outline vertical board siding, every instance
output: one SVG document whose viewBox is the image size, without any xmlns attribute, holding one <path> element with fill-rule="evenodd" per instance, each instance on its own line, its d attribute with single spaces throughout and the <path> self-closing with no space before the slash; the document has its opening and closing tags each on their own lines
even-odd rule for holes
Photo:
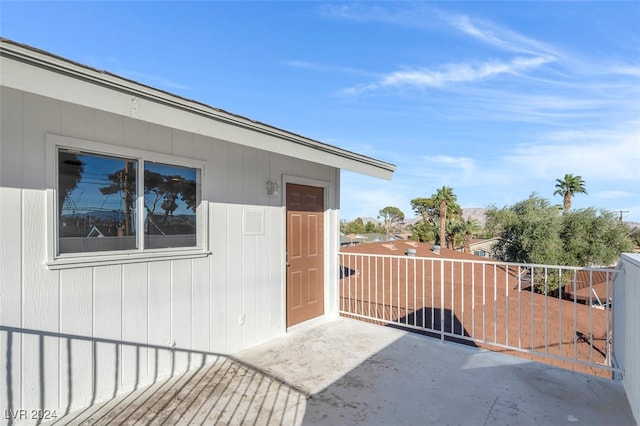
<svg viewBox="0 0 640 426">
<path fill-rule="evenodd" d="M 67 103 L 63 103 L 59 108 L 61 113 L 61 131 L 67 134 L 73 131 L 74 137 L 89 140 L 94 140 L 96 113 L 96 111 L 82 106 Z"/>
<path fill-rule="evenodd" d="M 48 132 L 52 133 L 60 131 L 62 121 L 62 116 L 61 109 L 56 102 L 50 99 L 45 99 L 32 95 L 26 94 L 24 102 L 24 117 L 29 120 L 24 126 L 24 134 L 23 141 L 25 156 L 22 164 L 23 182 L 23 187 L 31 189 L 44 189 L 46 186 L 45 163 L 46 159 L 45 152 L 42 148 L 44 139 L 44 134 Z M 32 124 L 37 122 L 37 126 Z"/>
<path fill-rule="evenodd" d="M 117 375 L 119 371 L 119 347 L 113 342 L 122 340 L 122 306 L 123 266 L 119 265 L 97 267 L 93 269 L 93 332 L 92 336 L 98 339 L 94 344 L 94 360 L 93 373 L 94 379 L 92 397 L 92 402 L 104 400 L 112 397 L 117 394 L 119 382 Z"/>
<path fill-rule="evenodd" d="M 180 130 L 176 129 L 172 129 L 172 133 L 171 144 L 172 148 L 171 153 L 174 155 L 184 157 L 193 158 L 193 134 Z"/>
<path fill-rule="evenodd" d="M 0 87 L 0 171 L 0 325 L 19 328 L 22 324 L 22 249 L 22 181 L 23 177 L 22 164 L 24 156 L 23 145 L 23 110 L 24 94 Z M 9 409 L 18 409 L 22 407 L 22 335 L 18 333 L 0 331 L 0 357 L 4 362 L 0 363 L 0 406 Z"/>
<path fill-rule="evenodd" d="M 266 180 L 271 179 L 282 185 L 283 174 L 334 182 L 335 169 L 156 125 L 149 125 L 137 120 L 2 88 L 2 127 L 0 131 L 0 224 L 0 257 L 3 261 L 0 270 L 0 325 L 22 330 L 0 332 L 4 361 L 0 374 L 0 407 L 55 409 L 62 413 L 91 405 L 216 359 L 217 354 L 229 354 L 285 333 L 284 271 L 285 225 L 282 194 L 270 198 L 266 193 Z M 46 193 L 46 133 L 206 160 L 203 198 L 208 204 L 208 240 L 211 253 L 209 257 L 54 270 L 46 268 L 47 214 Z M 243 234 L 245 208 L 264 215 L 263 233 Z"/>
<path fill-rule="evenodd" d="M 147 331 L 148 327 L 148 265 L 144 263 L 123 265 L 122 290 L 122 338 L 123 342 L 142 343 L 148 343 L 148 337 Z M 146 381 L 147 373 L 147 348 L 126 343 L 120 347 L 120 358 L 119 369 L 120 383 L 123 392 L 137 388 L 141 383 Z"/>
<path fill-rule="evenodd" d="M 210 332 L 211 328 L 210 319 L 210 295 L 211 293 L 209 269 L 209 258 L 198 258 L 192 260 L 192 267 L 194 271 L 191 284 L 191 305 L 192 313 L 190 318 L 191 336 L 192 342 L 191 346 L 193 350 L 205 352 L 210 351 Z"/>
<path fill-rule="evenodd" d="M 171 278 L 172 280 L 171 262 L 168 261 L 164 262 L 152 262 L 148 264 L 149 269 L 148 286 L 148 344 L 164 348 L 169 348 L 172 337 L 171 332 Z M 154 379 L 165 376 L 173 368 L 171 354 L 167 351 L 163 349 L 152 349 L 149 354 L 148 369 L 148 375 Z"/>
<path fill-rule="evenodd" d="M 60 405 L 66 413 L 86 406 L 90 403 L 93 392 L 93 346 L 89 340 L 80 340 L 75 336 L 91 336 L 93 331 L 92 321 L 93 299 L 93 276 L 91 268 L 60 270 L 60 332 L 61 336 L 60 345 L 60 376 L 59 391 Z"/>
<path fill-rule="evenodd" d="M 0 227 L 2 231 L 0 238 L 0 257 L 2 261 L 0 268 L 0 300 L 2 304 L 0 311 L 0 324 L 18 328 L 22 326 L 22 283 L 21 254 L 22 250 L 21 225 L 21 215 L 22 203 L 21 190 L 17 188 L 8 188 L 0 187 Z M 22 375 L 21 356 L 21 334 L 12 332 L 0 332 L 0 357 L 5 356 L 4 363 L 0 364 L 0 407 L 7 407 L 7 409 L 16 409 L 23 406 L 21 402 L 21 379 Z"/>
<path fill-rule="evenodd" d="M 23 190 L 22 203 L 23 226 L 22 233 L 23 250 L 22 254 L 23 300 L 22 327 L 31 330 L 50 332 L 59 332 L 59 272 L 48 271 L 43 264 L 45 257 L 46 228 L 45 224 L 46 212 L 46 203 L 44 190 Z M 22 403 L 24 407 L 43 409 L 59 406 L 58 391 L 59 367 L 59 339 L 44 335 L 25 334 L 22 338 L 22 355 L 23 359 L 22 378 Z M 48 386 L 42 387 L 43 382 Z"/>
<path fill-rule="evenodd" d="M 94 138 L 96 142 L 120 146 L 124 145 L 123 135 L 124 133 L 124 118 L 114 114 L 104 113 L 99 115 L 99 119 L 95 120 L 94 134 Z"/>
<path fill-rule="evenodd" d="M 210 351 L 224 353 L 228 352 L 227 331 L 228 314 L 227 309 L 227 294 L 229 286 L 228 267 L 230 256 L 227 246 L 228 233 L 225 225 L 228 219 L 227 210 L 228 206 L 220 203 L 212 203 L 209 210 L 210 214 L 209 224 L 210 236 L 210 249 L 212 254 L 208 259 L 210 267 L 210 310 L 209 315 L 210 337 Z"/>
<path fill-rule="evenodd" d="M 189 350 L 193 348 L 193 344 L 191 332 L 192 304 L 192 283 L 194 272 L 192 269 L 192 261 L 188 259 L 172 261 L 171 282 L 171 341 L 175 342 L 176 348 L 180 349 Z M 190 360 L 187 351 L 180 351 L 176 353 L 174 361 L 175 364 L 173 370 L 174 374 L 184 372 L 188 370 Z"/>
<path fill-rule="evenodd" d="M 17 327 L 21 326 L 21 285 L 22 277 L 21 265 L 22 237 L 21 232 L 22 220 L 21 216 L 22 200 L 21 190 L 16 188 L 0 188 L 0 224 L 2 224 L 2 233 L 0 237 L 0 259 L 2 267 L 0 267 L 0 300 L 4 300 L 3 307 L 0 311 L 0 324 Z"/>
<path fill-rule="evenodd" d="M 123 120 L 122 140 L 123 146 L 152 151 L 165 152 L 163 141 L 163 139 L 155 135 L 152 139 L 151 134 L 156 130 L 165 133 L 168 131 L 166 128 L 157 126 L 150 126 L 145 123 L 139 121 L 131 118 L 125 117 Z"/>
<path fill-rule="evenodd" d="M 227 338 L 227 351 L 232 353 L 238 351 L 242 348 L 242 344 L 244 327 L 239 326 L 240 316 L 244 314 L 243 299 L 244 284 L 243 277 L 244 273 L 243 268 L 244 267 L 242 247 L 243 243 L 242 230 L 242 206 L 235 204 L 231 204 L 227 206 L 228 213 L 227 224 L 228 231 L 226 241 L 226 250 L 228 257 L 226 291 L 227 328 L 226 332 Z"/>
<path fill-rule="evenodd" d="M 145 150 L 167 154 L 171 154 L 172 150 L 172 131 L 170 128 L 157 126 L 152 126 L 145 129 L 148 134 L 148 137 L 140 140 L 138 143 L 140 144 L 140 148 Z"/>
<path fill-rule="evenodd" d="M 0 110 L 1 114 L 0 125 L 0 186 L 3 188 L 22 188 L 24 152 L 23 147 L 24 136 L 23 131 L 23 109 L 24 95 L 20 92 L 4 88 L 0 88 Z"/>
<path fill-rule="evenodd" d="M 640 358 L 638 354 L 640 350 L 640 312 L 638 308 L 640 301 L 640 255 L 623 254 L 619 266 L 622 272 L 618 274 L 614 283 L 614 352 L 620 365 L 624 370 L 623 382 L 627 397 L 636 422 L 640 422 Z"/>
<path fill-rule="evenodd" d="M 286 229 L 284 222 L 284 209 L 281 207 L 271 207 L 268 211 L 267 216 L 267 220 L 270 224 L 268 230 L 271 240 L 271 246 L 268 253 L 269 275 L 265 278 L 265 282 L 271 283 L 272 288 L 268 289 L 264 287 L 261 299 L 268 306 L 267 310 L 270 316 L 269 326 L 267 327 L 269 334 L 268 338 L 275 337 L 279 330 L 285 329 L 284 313 L 285 311 L 285 264 L 286 260 L 285 255 L 286 248 L 284 232 L 281 230 Z M 274 289 L 275 283 L 280 283 L 279 289 Z M 263 293 L 269 292 L 268 296 Z"/>
</svg>

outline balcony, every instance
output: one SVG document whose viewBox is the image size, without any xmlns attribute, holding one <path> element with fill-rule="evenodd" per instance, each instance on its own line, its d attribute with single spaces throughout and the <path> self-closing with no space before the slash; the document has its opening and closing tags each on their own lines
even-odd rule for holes
<svg viewBox="0 0 640 426">
<path fill-rule="evenodd" d="M 78 412 L 60 413 L 55 424 L 405 424 L 539 424 L 634 425 L 640 409 L 640 339 L 638 332 L 640 289 L 640 257 L 623 254 L 618 267 L 599 271 L 539 265 L 516 265 L 456 259 L 341 253 L 341 318 L 330 318 L 295 329 L 282 337 L 231 356 L 175 350 L 173 356 L 199 360 L 196 369 Z M 554 275 L 562 286 L 546 295 L 529 291 L 528 286 L 551 287 Z M 18 416 L 23 414 L 5 410 L 4 415 Z M 605 287 L 603 293 L 593 287 Z"/>
<path fill-rule="evenodd" d="M 344 318 L 338 318 L 293 331 L 283 337 L 227 358 L 220 357 L 196 371 L 158 383 L 125 396 L 64 417 L 56 424 L 278 424 L 282 425 L 429 424 L 563 424 L 574 422 L 583 425 L 634 425 L 634 420 L 621 382 L 578 373 L 464 345 L 434 339 L 410 332 Z"/>
</svg>

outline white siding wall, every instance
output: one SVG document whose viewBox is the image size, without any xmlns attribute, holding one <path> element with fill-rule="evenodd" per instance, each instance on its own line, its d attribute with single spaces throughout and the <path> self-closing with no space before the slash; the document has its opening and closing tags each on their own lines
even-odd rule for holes
<svg viewBox="0 0 640 426">
<path fill-rule="evenodd" d="M 624 369 L 623 384 L 636 422 L 640 423 L 640 304 L 640 255 L 622 254 L 618 267 L 622 270 L 622 274 L 617 274 L 614 284 L 614 298 L 613 302 L 614 310 L 614 352 L 618 365 Z"/>
<path fill-rule="evenodd" d="M 105 113 L 1 87 L 0 160 L 0 322 L 0 407 L 13 410 L 49 409 L 64 413 L 200 365 L 220 354 L 232 353 L 284 333 L 284 214 L 281 196 L 268 197 L 264 186 L 268 178 L 280 182 L 283 174 L 330 182 L 333 196 L 330 201 L 328 247 L 338 247 L 338 175 L 337 169 Z M 58 270 L 50 270 L 45 267 L 47 206 L 45 192 L 45 137 L 46 132 L 207 161 L 204 199 L 209 203 L 210 257 Z M 243 235 L 243 216 L 247 208 L 264 213 L 265 227 L 263 235 Z M 332 288 L 327 305 L 336 306 L 335 283 L 327 283 Z M 328 267 L 337 271 L 337 260 L 330 260 Z M 168 350 L 168 344 L 175 341 L 176 351 Z M 242 314 L 244 325 L 238 323 Z"/>
</svg>

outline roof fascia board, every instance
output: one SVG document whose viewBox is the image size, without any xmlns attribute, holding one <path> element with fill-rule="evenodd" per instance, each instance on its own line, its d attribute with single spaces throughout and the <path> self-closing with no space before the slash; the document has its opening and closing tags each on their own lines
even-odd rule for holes
<svg viewBox="0 0 640 426">
<path fill-rule="evenodd" d="M 106 73 L 102 72 L 29 48 L 1 40 L 0 45 L 0 85 L 152 123 L 170 127 L 246 146 L 385 179 L 391 179 L 395 166 L 391 164 L 329 145 L 189 100 Z"/>
</svg>

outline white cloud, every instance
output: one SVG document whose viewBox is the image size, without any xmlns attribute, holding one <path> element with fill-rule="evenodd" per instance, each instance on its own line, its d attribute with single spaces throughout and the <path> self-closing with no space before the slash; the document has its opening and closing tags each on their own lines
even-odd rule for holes
<svg viewBox="0 0 640 426">
<path fill-rule="evenodd" d="M 300 60 L 288 60 L 280 62 L 284 65 L 289 67 L 313 71 L 317 72 L 330 73 L 345 74 L 365 76 L 370 77 L 375 76 L 375 74 L 370 72 L 364 71 L 356 68 L 336 66 Z"/>
<path fill-rule="evenodd" d="M 640 66 L 615 66 L 609 69 L 609 73 L 634 77 L 640 77 Z"/>
<path fill-rule="evenodd" d="M 558 56 L 558 52 L 553 48 L 542 43 L 495 24 L 487 21 L 475 20 L 467 16 L 455 15 L 451 15 L 448 19 L 449 23 L 455 28 L 467 35 L 484 43 L 498 48 L 502 50 L 528 54 L 539 56 Z"/>
<path fill-rule="evenodd" d="M 325 4 L 317 8 L 317 12 L 323 16 L 332 19 L 337 19 L 348 20 L 358 22 L 380 22 L 398 26 L 423 28 L 435 25 L 443 19 L 439 9 L 429 6 L 421 5 L 417 7 L 404 7 L 396 8 L 392 6 L 388 8 L 388 4 L 383 6 L 360 3 L 358 4 Z"/>
<path fill-rule="evenodd" d="M 452 169 L 452 168 L 457 169 L 465 173 L 472 173 L 475 169 L 474 160 L 468 157 L 454 157 L 442 155 L 438 155 L 436 156 L 426 156 L 422 157 L 425 161 L 427 163 L 426 166 L 431 167 L 435 165 L 440 165 Z"/>
<path fill-rule="evenodd" d="M 554 57 L 517 57 L 507 62 L 491 61 L 478 64 L 460 63 L 442 65 L 438 70 L 421 69 L 394 71 L 380 77 L 378 81 L 345 89 L 341 93 L 345 95 L 354 95 L 389 88 L 399 88 L 406 86 L 421 88 L 442 88 L 450 84 L 468 83 L 489 78 L 503 74 L 515 74 L 527 71 L 541 66 L 547 63 L 554 61 Z"/>
<path fill-rule="evenodd" d="M 503 160 L 510 163 L 511 167 L 525 171 L 535 177 L 553 178 L 568 173 L 580 175 L 584 178 L 631 181 L 640 181 L 640 130 L 634 128 L 620 132 L 599 129 L 593 130 L 588 129 L 558 132 L 545 135 L 535 144 L 516 146 L 514 155 L 504 155 Z"/>
</svg>

